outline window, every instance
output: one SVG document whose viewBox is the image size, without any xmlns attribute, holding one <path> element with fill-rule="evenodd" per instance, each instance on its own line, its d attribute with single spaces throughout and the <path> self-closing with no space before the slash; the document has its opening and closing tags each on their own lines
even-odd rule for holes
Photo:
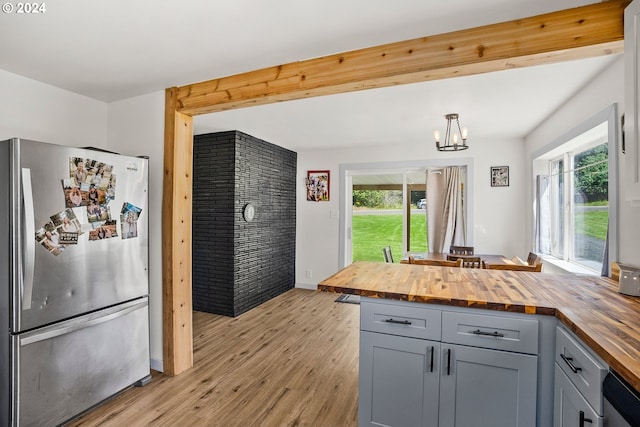
<svg viewBox="0 0 640 427">
<path fill-rule="evenodd" d="M 609 215 L 608 188 L 608 143 L 604 142 L 593 147 L 565 153 L 559 158 L 550 161 L 551 195 L 550 207 L 551 235 L 551 254 L 595 271 L 601 271 L 604 258 Z"/>
<path fill-rule="evenodd" d="M 567 270 L 607 274 L 610 255 L 616 257 L 616 214 L 615 186 L 616 182 L 616 109 L 614 105 L 583 124 L 542 151 L 533 161 L 533 170 L 536 177 L 536 251 L 550 255 L 561 261 L 578 267 L 583 270 Z"/>
</svg>

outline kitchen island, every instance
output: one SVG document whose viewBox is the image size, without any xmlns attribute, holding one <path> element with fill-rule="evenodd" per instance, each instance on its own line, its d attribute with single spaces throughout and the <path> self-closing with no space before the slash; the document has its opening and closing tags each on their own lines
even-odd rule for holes
<svg viewBox="0 0 640 427">
<path fill-rule="evenodd" d="M 488 310 L 496 311 L 495 316 L 499 316 L 505 312 L 519 313 L 524 317 L 552 316 L 585 343 L 592 351 L 636 389 L 640 391 L 640 302 L 638 298 L 621 295 L 617 291 L 617 282 L 607 278 L 587 276 L 439 267 L 368 262 L 356 262 L 319 283 L 318 289 L 322 291 L 359 295 L 387 302 L 399 301 L 423 304 L 427 307 L 481 309 L 476 312 L 486 315 Z"/>
</svg>

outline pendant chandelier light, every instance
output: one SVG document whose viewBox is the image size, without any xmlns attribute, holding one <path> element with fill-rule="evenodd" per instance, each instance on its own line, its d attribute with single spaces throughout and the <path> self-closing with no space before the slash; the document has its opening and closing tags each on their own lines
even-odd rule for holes
<svg viewBox="0 0 640 427">
<path fill-rule="evenodd" d="M 469 148 L 466 143 L 467 137 L 467 129 L 463 128 L 461 129 L 459 121 L 459 115 L 456 113 L 446 114 L 447 126 L 444 140 L 441 144 L 440 133 L 437 129 L 434 133 L 435 140 L 438 151 L 458 151 L 465 150 Z M 452 127 L 453 120 L 455 123 Z"/>
</svg>

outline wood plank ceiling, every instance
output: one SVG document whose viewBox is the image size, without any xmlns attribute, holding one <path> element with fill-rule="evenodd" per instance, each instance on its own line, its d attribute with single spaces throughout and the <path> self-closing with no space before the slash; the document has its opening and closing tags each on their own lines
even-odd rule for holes
<svg viewBox="0 0 640 427">
<path fill-rule="evenodd" d="M 163 361 L 165 374 L 176 375 L 193 366 L 191 280 L 191 232 L 193 116 L 231 109 L 332 94 L 504 70 L 508 69 L 597 56 L 623 53 L 623 12 L 630 0 L 609 0 L 601 3 L 495 24 L 362 49 L 329 56 L 286 64 L 173 88 L 166 89 L 163 203 Z"/>
</svg>

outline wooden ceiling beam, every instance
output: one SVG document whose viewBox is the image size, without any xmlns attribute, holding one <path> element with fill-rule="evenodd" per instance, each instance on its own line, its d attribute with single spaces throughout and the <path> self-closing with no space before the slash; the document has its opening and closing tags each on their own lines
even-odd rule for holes
<svg viewBox="0 0 640 427">
<path fill-rule="evenodd" d="M 624 33 L 623 11 L 629 0 L 612 0 L 604 2 L 506 22 L 430 36 L 281 65 L 179 87 L 177 95 L 178 112 L 190 115 L 197 115 L 288 100 L 448 78 L 603 55 L 622 53 Z"/>
</svg>

